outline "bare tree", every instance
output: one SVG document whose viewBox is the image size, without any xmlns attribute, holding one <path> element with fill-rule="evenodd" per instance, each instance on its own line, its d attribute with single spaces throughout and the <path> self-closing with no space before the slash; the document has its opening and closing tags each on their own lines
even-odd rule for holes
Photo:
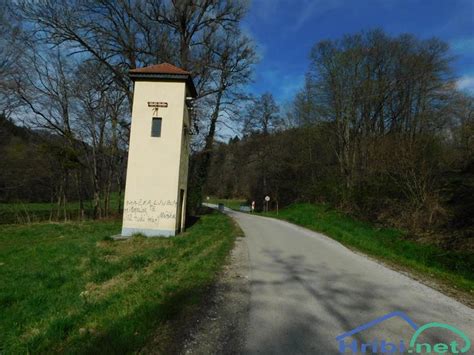
<svg viewBox="0 0 474 355">
<path fill-rule="evenodd" d="M 212 150 L 217 126 L 219 120 L 224 121 L 226 117 L 228 121 L 241 118 L 241 111 L 242 107 L 250 98 L 242 91 L 242 87 L 249 82 L 251 74 L 252 65 L 256 62 L 256 55 L 251 40 L 237 32 L 235 36 L 219 39 L 222 42 L 215 46 L 215 49 L 210 48 L 209 50 L 213 50 L 213 61 L 211 67 L 212 71 L 211 75 L 212 81 L 209 85 L 212 89 L 215 92 L 207 98 L 206 102 L 210 102 L 210 118 L 205 137 L 205 143 L 204 150 L 208 151 Z"/>
<path fill-rule="evenodd" d="M 20 36 L 21 36 L 21 30 L 17 21 L 13 18 L 8 10 L 6 1 L 0 0 L 0 113 L 5 116 L 8 117 L 18 104 L 14 92 L 15 85 L 13 77 L 17 73 L 18 67 L 15 63 L 19 62 L 24 50 Z"/>
<path fill-rule="evenodd" d="M 153 55 L 157 55 L 160 46 L 150 49 L 150 45 L 157 45 L 156 38 L 161 38 L 160 28 L 147 24 L 139 8 L 139 2 L 123 0 L 115 1 L 102 0 L 98 1 L 43 1 L 39 2 L 19 1 L 14 11 L 20 15 L 22 20 L 28 22 L 32 28 L 31 33 L 37 41 L 57 46 L 66 45 L 70 54 L 75 54 L 92 58 L 100 63 L 107 69 L 108 73 L 127 96 L 130 103 L 132 99 L 132 88 L 131 83 L 127 76 L 128 69 L 153 62 Z"/>
<path fill-rule="evenodd" d="M 93 189 L 93 216 L 97 218 L 109 215 L 109 204 L 112 185 L 116 185 L 119 192 L 119 199 L 121 199 L 124 155 L 125 148 L 121 142 L 125 134 L 120 123 L 126 113 L 125 96 L 99 63 L 90 61 L 82 64 L 76 72 L 77 79 L 75 88 L 77 92 L 78 108 L 78 128 L 77 132 L 83 149 L 83 153 L 91 178 Z"/>
<path fill-rule="evenodd" d="M 69 183 L 69 171 L 74 169 L 79 164 L 76 146 L 76 135 L 74 131 L 75 116 L 73 107 L 75 98 L 72 85 L 74 80 L 71 65 L 59 51 L 43 52 L 37 51 L 37 48 L 32 48 L 22 58 L 22 66 L 15 75 L 15 92 L 19 100 L 31 115 L 27 115 L 32 119 L 25 120 L 25 124 L 37 129 L 44 130 L 59 137 L 53 150 L 57 153 L 61 168 L 57 192 L 57 218 L 62 208 L 64 218 L 67 218 L 66 208 L 67 196 L 66 190 Z"/>
<path fill-rule="evenodd" d="M 334 122 L 337 139 L 337 155 L 341 173 L 344 177 L 347 192 L 352 189 L 356 175 L 360 173 L 362 167 L 367 166 L 370 155 L 376 148 L 377 138 L 389 134 L 400 134 L 408 136 L 412 142 L 423 135 L 439 128 L 443 125 L 442 119 L 453 89 L 449 68 L 450 59 L 445 44 L 436 39 L 421 41 L 407 35 L 392 39 L 378 30 L 349 36 L 339 41 L 327 41 L 318 43 L 311 52 L 311 67 L 308 77 L 310 84 L 306 87 L 313 92 L 309 95 L 315 104 L 317 120 Z"/>
<path fill-rule="evenodd" d="M 127 69 L 163 61 L 170 61 L 192 72 L 195 78 L 200 98 L 206 98 L 212 95 L 220 95 L 231 86 L 243 85 L 249 81 L 250 66 L 255 62 L 252 43 L 239 33 L 238 26 L 246 10 L 245 3 L 240 1 L 219 1 L 213 0 L 187 1 L 155 1 L 101 0 L 99 1 L 66 1 L 54 2 L 46 1 L 38 2 L 20 1 L 18 7 L 23 19 L 30 22 L 34 27 L 34 33 L 38 40 L 57 45 L 66 44 L 70 47 L 70 53 L 90 56 L 102 64 L 126 95 L 130 104 L 132 97 L 132 86 L 127 74 Z M 215 113 L 208 124 L 203 124 L 209 128 L 206 140 L 212 143 L 215 132 Z M 221 99 L 217 98 L 205 101 L 214 105 L 213 109 L 219 113 Z M 216 84 L 216 75 L 222 76 L 223 85 Z M 224 61 L 229 67 L 222 68 L 222 57 L 229 58 Z M 206 120 L 207 116 L 196 117 L 197 120 Z M 222 44 L 227 40 L 227 45 Z"/>
<path fill-rule="evenodd" d="M 94 61 L 112 79 L 114 84 L 127 98 L 125 106 L 131 107 L 133 85 L 128 77 L 128 69 L 165 61 L 169 61 L 192 72 L 199 94 L 195 103 L 196 113 L 193 118 L 196 139 L 203 139 L 196 146 L 205 148 L 204 159 L 199 161 L 199 182 L 206 175 L 211 150 L 219 124 L 229 125 L 232 119 L 240 116 L 235 114 L 237 105 L 244 96 L 240 90 L 251 80 L 252 65 L 256 62 L 254 43 L 240 32 L 239 25 L 247 9 L 247 3 L 243 1 L 192 0 L 176 1 L 126 0 L 47 1 L 34 2 L 20 0 L 13 5 L 14 11 L 25 24 L 33 41 L 52 47 L 58 47 L 70 58 L 75 58 L 77 62 Z M 115 123 L 124 126 L 129 124 L 121 119 Z M 110 97 L 104 93 L 105 98 Z"/>
<path fill-rule="evenodd" d="M 279 114 L 280 110 L 271 93 L 264 93 L 259 97 L 251 101 L 247 108 L 245 115 L 243 133 L 246 134 L 261 133 L 264 135 L 274 132 L 283 125 L 283 120 Z"/>
</svg>

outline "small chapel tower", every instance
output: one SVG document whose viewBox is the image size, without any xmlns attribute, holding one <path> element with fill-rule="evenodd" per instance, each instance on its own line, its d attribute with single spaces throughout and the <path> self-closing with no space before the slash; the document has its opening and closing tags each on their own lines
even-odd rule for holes
<svg viewBox="0 0 474 355">
<path fill-rule="evenodd" d="M 185 225 L 185 212 L 188 174 L 190 118 L 190 100 L 196 97 L 196 90 L 189 72 L 167 63 L 130 70 L 130 77 L 134 82 L 134 91 L 125 196 L 122 236 L 129 236 L 138 233 L 148 236 L 173 236 L 182 231 Z"/>
</svg>

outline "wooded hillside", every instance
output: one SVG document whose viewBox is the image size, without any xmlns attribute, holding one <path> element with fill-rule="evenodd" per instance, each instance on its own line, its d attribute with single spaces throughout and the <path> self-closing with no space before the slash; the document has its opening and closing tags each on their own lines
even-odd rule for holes
<svg viewBox="0 0 474 355">
<path fill-rule="evenodd" d="M 451 59 L 447 45 L 438 40 L 420 40 L 408 35 L 392 38 L 379 30 L 345 37 L 341 40 L 316 43 L 311 53 L 311 62 L 304 89 L 298 94 L 286 119 L 275 108 L 255 117 L 255 107 L 247 112 L 247 121 L 253 121 L 266 117 L 280 124 L 269 130 L 267 125 L 257 125 L 240 140 L 236 139 L 216 147 L 209 178 L 205 193 L 222 197 L 243 197 L 261 204 L 265 195 L 271 196 L 274 204 L 279 203 L 280 207 L 295 201 L 323 201 L 363 218 L 406 229 L 425 237 L 427 233 L 436 233 L 444 237 L 443 243 L 460 246 L 472 245 L 474 198 L 474 107 L 472 98 L 456 91 L 450 65 Z M 290 129 L 284 123 L 290 121 Z"/>
</svg>

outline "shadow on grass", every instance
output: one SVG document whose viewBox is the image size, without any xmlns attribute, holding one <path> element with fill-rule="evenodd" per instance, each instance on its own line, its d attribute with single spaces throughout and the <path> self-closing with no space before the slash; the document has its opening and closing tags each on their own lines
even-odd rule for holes
<svg viewBox="0 0 474 355">
<path fill-rule="evenodd" d="M 198 216 L 187 216 L 186 219 L 186 223 L 185 228 L 189 228 L 193 226 L 195 224 L 200 220 L 200 217 Z"/>
<path fill-rule="evenodd" d="M 88 334 L 76 339 L 67 352 L 89 354 L 104 354 L 133 353 L 142 348 L 143 344 L 152 343 L 156 348 L 147 348 L 147 353 L 161 353 L 172 354 L 180 352 L 181 340 L 179 336 L 183 333 L 178 330 L 183 327 L 190 312 L 197 307 L 204 297 L 211 284 L 206 283 L 190 288 L 186 288 L 169 295 L 159 303 L 152 302 L 140 306 L 130 316 L 117 318 L 108 326 L 106 332 L 97 334 Z"/>
<path fill-rule="evenodd" d="M 200 206 L 198 210 L 196 215 L 190 215 L 186 216 L 186 228 L 189 228 L 198 223 L 202 216 L 205 215 L 213 214 L 218 213 L 213 209 L 208 207 L 202 206 Z"/>
</svg>

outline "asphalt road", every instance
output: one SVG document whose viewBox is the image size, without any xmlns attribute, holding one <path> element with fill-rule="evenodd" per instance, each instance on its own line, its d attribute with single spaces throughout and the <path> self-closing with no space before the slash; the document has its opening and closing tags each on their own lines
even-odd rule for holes
<svg viewBox="0 0 474 355">
<path fill-rule="evenodd" d="M 474 310 L 398 272 L 392 270 L 362 255 L 353 252 L 328 237 L 282 221 L 227 210 L 228 214 L 236 220 L 246 235 L 245 239 L 249 250 L 250 308 L 245 340 L 244 354 L 337 354 L 340 344 L 335 337 L 392 312 L 403 312 L 416 324 L 412 326 L 398 315 L 341 339 L 349 354 L 349 347 L 356 345 L 360 352 L 362 343 L 372 343 L 366 350 L 370 354 L 375 340 L 378 345 L 377 353 L 381 353 L 381 341 L 396 343 L 399 348 L 401 339 L 407 347 L 415 331 L 413 327 L 435 322 L 449 324 L 461 330 L 474 342 Z M 454 341 L 458 343 L 454 351 L 464 347 L 464 340 L 449 330 L 440 328 L 432 328 L 422 332 L 416 343 L 428 343 L 432 345 L 442 342 L 448 344 Z M 391 349 L 391 345 L 386 345 L 385 349 Z M 471 346 L 470 354 L 474 353 Z"/>
</svg>

